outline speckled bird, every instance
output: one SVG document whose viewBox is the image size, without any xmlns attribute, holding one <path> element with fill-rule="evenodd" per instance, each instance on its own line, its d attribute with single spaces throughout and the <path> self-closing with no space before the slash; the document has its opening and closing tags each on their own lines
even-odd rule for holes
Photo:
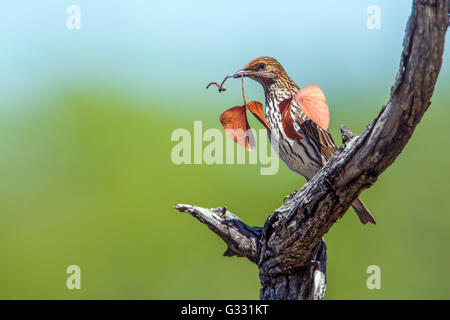
<svg viewBox="0 0 450 320">
<path fill-rule="evenodd" d="M 270 126 L 269 138 L 272 145 L 284 163 L 293 171 L 303 176 L 309 181 L 323 166 L 338 149 L 328 129 L 328 107 L 325 97 L 319 87 L 315 85 L 309 86 L 302 89 L 289 77 L 282 66 L 276 59 L 269 57 L 259 57 L 249 62 L 245 67 L 234 74 L 233 78 L 247 77 L 256 81 L 262 85 L 265 95 L 265 105 L 264 114 Z M 369 222 L 376 224 L 373 216 L 361 200 L 358 198 L 351 204 L 363 225 Z M 301 98 L 293 99 L 294 94 L 298 94 Z"/>
</svg>

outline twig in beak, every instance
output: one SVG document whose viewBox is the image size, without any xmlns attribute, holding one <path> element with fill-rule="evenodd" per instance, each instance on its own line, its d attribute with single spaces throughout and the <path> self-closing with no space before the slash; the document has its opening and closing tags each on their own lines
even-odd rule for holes
<svg viewBox="0 0 450 320">
<path fill-rule="evenodd" d="M 225 83 L 227 79 L 231 78 L 234 76 L 227 75 L 221 83 L 220 85 L 216 82 L 212 82 L 207 85 L 206 89 L 208 89 L 211 85 L 215 85 L 219 88 L 218 89 L 219 92 L 226 91 L 226 87 L 224 87 L 224 83 Z"/>
</svg>

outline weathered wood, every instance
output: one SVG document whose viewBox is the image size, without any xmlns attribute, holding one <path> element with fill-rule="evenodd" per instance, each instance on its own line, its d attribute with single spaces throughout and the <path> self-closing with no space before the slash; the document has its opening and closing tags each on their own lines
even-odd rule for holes
<svg viewBox="0 0 450 320">
<path fill-rule="evenodd" d="M 257 244 L 261 235 L 262 228 L 258 227 L 250 227 L 244 223 L 236 216 L 224 207 L 209 209 L 183 204 L 178 204 L 173 207 L 181 212 L 186 212 L 197 219 L 224 240 L 228 246 L 227 250 L 225 251 L 224 256 L 232 256 L 236 255 L 240 257 L 246 257 L 251 261 L 256 263 L 258 259 L 257 250 Z"/>
<path fill-rule="evenodd" d="M 353 137 L 346 127 L 341 128 L 344 144 L 320 171 L 267 219 L 263 228 L 248 227 L 237 217 L 225 209 L 207 209 L 185 205 L 175 205 L 176 209 L 190 213 L 216 233 L 226 242 L 229 248 L 225 254 L 246 257 L 258 265 L 262 287 L 260 295 L 261 299 L 322 299 L 325 293 L 326 247 L 322 238 L 338 219 L 342 218 L 353 201 L 365 189 L 369 187 L 376 181 L 377 177 L 391 165 L 405 147 L 415 128 L 430 105 L 430 101 L 441 66 L 448 20 L 449 0 L 416 0 L 413 4 L 413 9 L 407 25 L 400 65 L 389 101 L 363 133 Z"/>
</svg>

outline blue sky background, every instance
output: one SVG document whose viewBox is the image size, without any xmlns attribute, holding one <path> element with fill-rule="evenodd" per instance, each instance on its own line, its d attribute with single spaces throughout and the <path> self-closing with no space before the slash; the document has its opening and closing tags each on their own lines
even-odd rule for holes
<svg viewBox="0 0 450 320">
<path fill-rule="evenodd" d="M 21 98 L 25 95 L 45 93 L 59 86 L 72 86 L 80 83 L 119 89 L 151 99 L 164 99 L 166 106 L 178 106 L 186 99 L 198 98 L 198 94 L 211 103 L 218 95 L 204 92 L 205 83 L 218 80 L 241 67 L 252 58 L 263 55 L 275 56 L 301 86 L 317 82 L 329 96 L 339 94 L 351 95 L 354 90 L 367 90 L 386 96 L 393 81 L 399 61 L 406 20 L 411 11 L 411 1 L 337 1 L 194 1 L 167 1 L 155 3 L 151 1 L 81 1 L 4 1 L 0 13 L 1 42 L 0 59 L 3 63 L 0 81 L 2 98 Z M 81 7 L 81 30 L 68 30 L 66 26 L 67 14 L 66 9 L 71 3 Z M 367 7 L 374 4 L 381 8 L 381 30 L 370 30 L 366 28 Z M 249 93 L 262 96 L 254 83 L 248 83 Z M 230 100 L 235 100 L 240 90 L 230 90 Z M 448 71 L 444 68 L 440 78 L 448 78 Z M 238 88 L 238 83 L 228 85 Z M 2 104 L 3 109 L 9 104 Z"/>
</svg>

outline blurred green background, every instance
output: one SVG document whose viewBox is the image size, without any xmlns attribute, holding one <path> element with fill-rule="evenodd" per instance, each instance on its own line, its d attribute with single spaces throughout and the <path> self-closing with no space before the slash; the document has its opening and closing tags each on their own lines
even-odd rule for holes
<svg viewBox="0 0 450 320">
<path fill-rule="evenodd" d="M 339 124 L 346 124 L 356 133 L 361 132 L 387 101 L 399 63 L 405 26 L 411 9 L 411 1 L 302 1 L 252 2 L 170 2 L 157 4 L 143 1 L 4 1 L 0 6 L 1 51 L 0 106 L 0 299 L 258 299 L 260 286 L 256 267 L 244 259 L 221 257 L 226 247 L 219 238 L 188 215 L 172 210 L 174 203 L 188 203 L 209 207 L 226 206 L 250 225 L 262 225 L 269 214 L 281 204 L 283 197 L 304 184 L 305 180 L 281 165 L 277 175 L 263 176 L 259 174 L 260 165 L 174 165 L 170 157 L 173 146 L 170 136 L 177 127 L 192 130 L 194 120 L 203 120 L 203 130 L 220 127 L 218 117 L 225 109 L 241 103 L 240 82 L 231 80 L 225 93 L 204 89 L 208 82 L 217 81 L 240 68 L 255 56 L 268 55 L 277 57 L 300 86 L 316 83 L 325 91 L 330 107 L 332 132 L 339 142 Z M 449 60 L 447 53 L 430 107 L 406 148 L 395 162 L 362 197 L 377 219 L 377 226 L 362 226 L 352 210 L 326 235 L 328 250 L 327 299 L 450 299 L 450 284 L 446 276 L 450 262 L 450 205 L 447 197 L 450 190 L 449 136 L 445 133 L 450 124 Z M 67 290 L 66 285 L 66 267 L 73 264 L 81 266 L 81 290 Z M 67 8 L 71 3 L 81 7 L 81 30 L 66 29 Z M 368 30 L 366 8 L 373 3 L 381 8 L 381 30 Z M 366 286 L 368 265 L 378 265 L 381 269 L 381 290 L 369 290 Z M 263 101 L 262 88 L 246 80 L 246 98 Z M 253 118 L 252 127 L 262 128 Z"/>
</svg>

